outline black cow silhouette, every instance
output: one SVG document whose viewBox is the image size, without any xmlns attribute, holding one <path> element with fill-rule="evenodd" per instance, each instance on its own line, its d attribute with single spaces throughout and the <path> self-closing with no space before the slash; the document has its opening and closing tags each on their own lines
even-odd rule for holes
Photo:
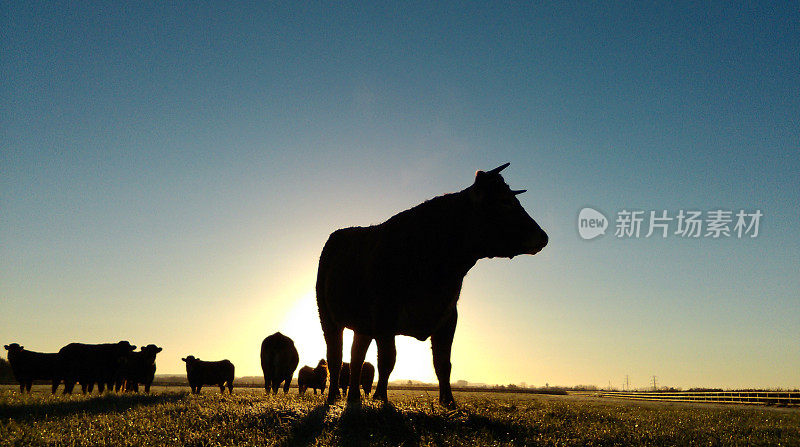
<svg viewBox="0 0 800 447">
<path fill-rule="evenodd" d="M 222 394 L 224 394 L 226 384 L 230 394 L 232 394 L 234 377 L 234 366 L 228 359 L 217 361 L 203 361 L 191 355 L 181 359 L 186 363 L 187 377 L 192 393 L 199 394 L 203 385 L 218 385 Z"/>
<path fill-rule="evenodd" d="M 314 394 L 317 394 L 318 388 L 323 394 L 325 389 L 328 374 L 327 363 L 323 358 L 318 363 L 317 367 L 313 368 L 307 365 L 301 368 L 298 373 L 298 394 L 304 394 L 306 390 L 310 388 L 314 390 Z"/>
<path fill-rule="evenodd" d="M 261 364 L 265 382 L 265 391 L 269 392 L 271 387 L 273 394 L 277 393 L 281 383 L 284 382 L 284 393 L 288 392 L 294 372 L 299 362 L 299 355 L 292 339 L 278 332 L 277 332 L 263 339 L 261 347 Z"/>
<path fill-rule="evenodd" d="M 327 347 L 327 358 L 330 374 L 329 403 L 340 397 L 338 387 L 343 345 L 343 328 L 351 328 L 354 332 L 351 360 L 350 390 L 357 386 L 365 354 L 372 340 L 377 341 L 379 378 L 373 398 L 386 400 L 388 380 L 396 359 L 395 335 L 407 335 L 422 340 L 431 339 L 434 367 L 440 386 L 439 401 L 446 406 L 455 406 L 449 382 L 451 369 L 450 354 L 457 318 L 456 306 L 464 277 L 479 259 L 539 253 L 549 241 L 547 235 L 527 213 L 515 196 L 525 191 L 512 191 L 499 173 L 508 163 L 488 172 L 478 171 L 473 184 L 462 191 L 437 197 L 396 215 L 379 225 L 340 229 L 330 234 L 320 257 L 316 287 L 318 310 Z M 360 402 L 360 392 L 349 392 L 347 401 Z"/>
<path fill-rule="evenodd" d="M 140 351 L 130 353 L 127 357 L 122 360 L 118 377 L 115 384 L 115 391 L 121 390 L 139 392 L 139 384 L 143 384 L 145 393 L 149 393 L 152 382 L 153 382 L 156 369 L 155 359 L 157 354 L 162 351 L 162 348 L 152 344 L 140 348 Z"/>
<path fill-rule="evenodd" d="M 361 377 L 358 383 L 364 389 L 365 397 L 369 397 L 373 384 L 375 372 L 375 367 L 369 362 L 364 362 L 361 371 Z M 341 388 L 343 395 L 347 395 L 348 389 L 350 385 L 350 364 L 345 362 L 342 365 L 339 381 L 339 388 Z M 358 386 L 354 387 L 357 391 Z"/>
<path fill-rule="evenodd" d="M 126 341 L 121 341 L 117 343 L 93 344 L 71 343 L 61 348 L 58 353 L 59 369 L 63 375 L 65 387 L 64 394 L 70 394 L 73 390 L 75 383 L 79 382 L 83 393 L 92 392 L 94 385 L 98 384 L 98 391 L 102 393 L 106 386 L 111 391 L 119 375 L 120 368 L 125 359 L 137 347 Z"/>
<path fill-rule="evenodd" d="M 50 380 L 52 384 L 50 392 L 55 393 L 60 382 L 61 375 L 58 368 L 57 353 L 42 353 L 27 350 L 16 342 L 3 346 L 8 352 L 8 360 L 13 374 L 15 378 L 19 383 L 21 393 L 30 392 L 34 380 Z"/>
</svg>

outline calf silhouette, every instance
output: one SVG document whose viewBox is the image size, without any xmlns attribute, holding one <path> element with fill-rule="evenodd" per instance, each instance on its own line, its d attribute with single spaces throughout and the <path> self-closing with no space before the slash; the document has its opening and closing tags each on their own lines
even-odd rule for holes
<svg viewBox="0 0 800 447">
<path fill-rule="evenodd" d="M 318 363 L 317 367 L 313 368 L 307 365 L 301 368 L 298 373 L 298 394 L 304 394 L 307 389 L 310 388 L 314 390 L 314 394 L 317 394 L 318 388 L 323 394 L 325 389 L 328 374 L 327 363 L 323 358 Z"/>
</svg>

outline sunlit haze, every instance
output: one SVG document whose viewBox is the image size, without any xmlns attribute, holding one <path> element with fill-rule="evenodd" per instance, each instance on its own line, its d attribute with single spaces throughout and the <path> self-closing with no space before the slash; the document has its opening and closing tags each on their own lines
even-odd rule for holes
<svg viewBox="0 0 800 447">
<path fill-rule="evenodd" d="M 191 354 L 204 360 L 231 359 L 239 376 L 260 376 L 259 350 L 262 339 L 278 330 L 294 339 L 303 365 L 315 365 L 325 354 L 314 292 L 319 255 L 329 234 L 340 227 L 374 225 L 429 198 L 470 187 L 476 172 L 511 162 L 502 175 L 511 188 L 529 190 L 517 198 L 550 237 L 548 246 L 536 256 L 480 260 L 464 280 L 452 358 L 452 381 L 497 384 L 622 386 L 627 374 L 632 387 L 646 387 L 655 375 L 664 387 L 800 387 L 800 122 L 800 13 L 796 3 L 683 3 L 470 4 L 439 2 L 301 6 L 293 2 L 130 3 L 6 2 L 0 7 L 0 99 L 0 341 L 52 353 L 71 341 L 154 343 L 164 348 L 157 358 L 158 374 L 184 374 L 183 356 Z M 391 379 L 435 382 L 429 342 L 398 336 L 398 359 Z M 680 210 L 732 211 L 729 237 L 685 237 L 675 233 Z M 609 219 L 605 234 L 587 241 L 578 232 L 578 214 L 588 206 Z M 618 213 L 642 210 L 646 218 L 639 237 L 615 236 Z M 736 212 L 761 213 L 757 237 L 736 237 Z M 650 210 L 673 217 L 668 237 L 647 234 Z M 346 330 L 344 360 L 349 360 L 351 334 Z M 366 360 L 376 363 L 374 343 Z"/>
</svg>

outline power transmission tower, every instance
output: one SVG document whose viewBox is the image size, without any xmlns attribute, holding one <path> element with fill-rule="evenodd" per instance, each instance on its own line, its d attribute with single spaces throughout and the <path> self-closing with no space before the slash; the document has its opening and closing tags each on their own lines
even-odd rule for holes
<svg viewBox="0 0 800 447">
<path fill-rule="evenodd" d="M 625 384 L 624 388 L 626 391 L 630 391 L 629 377 L 630 376 L 626 374 L 625 379 Z"/>
<path fill-rule="evenodd" d="M 657 391 L 657 376 L 653 375 L 652 378 L 653 386 L 653 390 L 656 391 Z"/>
</svg>

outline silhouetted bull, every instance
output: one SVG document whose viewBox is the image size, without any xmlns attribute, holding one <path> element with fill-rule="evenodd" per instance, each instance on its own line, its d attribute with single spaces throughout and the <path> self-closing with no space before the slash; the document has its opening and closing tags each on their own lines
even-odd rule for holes
<svg viewBox="0 0 800 447">
<path fill-rule="evenodd" d="M 299 362 L 299 355 L 292 339 L 278 332 L 277 332 L 263 339 L 260 353 L 262 370 L 264 375 L 265 385 L 264 383 L 265 391 L 268 392 L 271 386 L 273 394 L 277 393 L 279 387 L 282 382 L 284 383 L 284 393 L 288 392 L 294 372 Z"/>
<path fill-rule="evenodd" d="M 123 359 L 115 386 L 115 390 L 118 391 L 124 387 L 125 391 L 139 392 L 139 384 L 143 384 L 145 388 L 144 392 L 149 393 L 156 369 L 155 359 L 157 354 L 162 351 L 162 348 L 152 344 L 140 348 L 139 352 L 133 352 Z"/>
<path fill-rule="evenodd" d="M 58 368 L 57 354 L 53 353 L 42 353 L 26 350 L 16 342 L 3 346 L 8 352 L 8 359 L 13 375 L 20 385 L 20 392 L 30 392 L 34 380 L 50 380 L 52 384 L 50 392 L 55 393 L 61 378 Z"/>
<path fill-rule="evenodd" d="M 123 360 L 137 347 L 124 340 L 114 344 L 109 343 L 103 344 L 92 344 L 72 343 L 65 346 L 58 353 L 59 368 L 63 374 L 65 386 L 64 394 L 71 393 L 76 382 L 80 382 L 83 393 L 92 392 L 94 384 L 98 384 L 98 391 L 102 393 L 107 385 L 112 390 Z"/>
<path fill-rule="evenodd" d="M 456 305 L 465 275 L 479 259 L 538 253 L 547 244 L 548 236 L 525 211 L 515 196 L 523 191 L 512 191 L 499 173 L 508 163 L 488 172 L 478 171 L 473 184 L 462 191 L 437 197 L 396 215 L 380 225 L 340 229 L 330 235 L 320 257 L 316 289 L 321 324 L 327 346 L 327 356 L 331 379 L 328 403 L 339 398 L 338 379 L 342 355 L 342 332 L 345 327 L 355 331 L 351 355 L 351 389 L 357 384 L 366 350 L 373 339 L 377 341 L 379 378 L 374 398 L 386 400 L 388 380 L 395 363 L 396 353 L 394 337 L 398 335 L 412 336 L 420 340 L 431 338 L 434 366 L 440 386 L 440 402 L 447 407 L 455 404 L 449 383 L 451 347 L 457 319 Z M 360 402 L 360 393 L 350 392 L 347 401 Z"/>
<path fill-rule="evenodd" d="M 229 390 L 229 394 L 232 394 L 234 375 L 234 365 L 227 359 L 219 361 L 203 361 L 191 355 L 181 359 L 186 363 L 187 377 L 192 393 L 199 394 L 203 385 L 218 385 L 222 394 L 224 394 L 226 383 Z"/>
<path fill-rule="evenodd" d="M 365 397 L 369 397 L 373 384 L 375 372 L 375 367 L 369 362 L 364 362 L 361 371 L 361 378 L 358 384 L 364 389 Z M 339 387 L 344 395 L 347 395 L 349 384 L 350 386 L 350 364 L 345 362 L 342 365 L 339 381 Z M 357 385 L 355 389 L 359 389 Z"/>
<path fill-rule="evenodd" d="M 324 394 L 328 374 L 327 363 L 323 358 L 318 363 L 317 367 L 313 368 L 307 365 L 301 368 L 298 373 L 298 394 L 305 394 L 306 389 L 311 388 L 314 390 L 314 394 L 317 394 L 318 389 Z"/>
</svg>

